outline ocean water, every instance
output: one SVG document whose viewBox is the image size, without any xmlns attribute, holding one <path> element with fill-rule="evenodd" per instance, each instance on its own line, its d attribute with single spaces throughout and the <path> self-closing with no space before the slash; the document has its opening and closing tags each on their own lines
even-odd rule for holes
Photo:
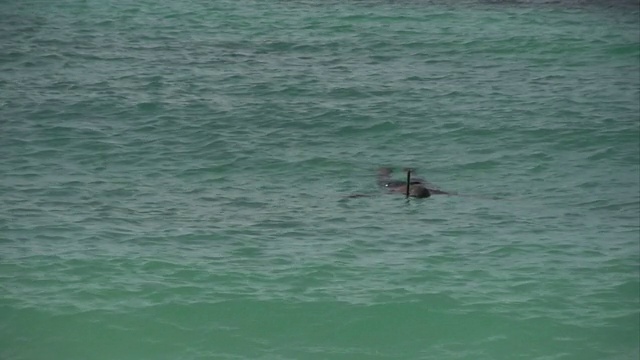
<svg viewBox="0 0 640 360">
<path fill-rule="evenodd" d="M 152 359 L 637 359 L 640 355 L 640 14 L 637 1 L 331 1 L 185 0 L 167 1 L 0 1 L 0 360 Z M 380 166 L 393 167 L 401 180 L 405 166 L 453 195 L 410 200 L 376 189 L 375 174 Z"/>
</svg>

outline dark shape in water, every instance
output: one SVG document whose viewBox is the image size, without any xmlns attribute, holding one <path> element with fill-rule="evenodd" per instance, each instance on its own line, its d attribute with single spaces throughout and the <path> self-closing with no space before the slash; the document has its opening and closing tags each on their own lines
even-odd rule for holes
<svg viewBox="0 0 640 360">
<path fill-rule="evenodd" d="M 407 178 L 409 181 L 408 195 L 413 197 L 424 198 L 439 194 L 450 195 L 450 194 L 436 188 L 423 179 L 409 176 L 415 170 L 411 169 L 404 169 L 408 174 Z M 378 185 L 387 189 L 391 192 L 398 193 L 407 193 L 407 181 L 395 180 L 391 179 L 392 169 L 384 167 L 378 170 L 378 179 L 377 181 Z"/>
<path fill-rule="evenodd" d="M 450 195 L 450 194 L 436 188 L 423 179 L 410 177 L 414 169 L 404 169 L 407 173 L 407 181 L 395 180 L 391 178 L 392 170 L 391 168 L 383 167 L 378 170 L 377 181 L 378 185 L 392 193 L 398 193 L 407 195 L 407 197 L 426 198 L 438 194 Z M 355 194 L 348 197 L 352 198 L 369 196 L 364 194 Z"/>
</svg>

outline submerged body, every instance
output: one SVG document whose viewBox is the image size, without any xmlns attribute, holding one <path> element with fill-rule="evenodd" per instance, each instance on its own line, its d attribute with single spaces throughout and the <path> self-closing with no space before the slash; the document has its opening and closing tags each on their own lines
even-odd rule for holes
<svg viewBox="0 0 640 360">
<path fill-rule="evenodd" d="M 429 184 L 424 180 L 420 178 L 413 178 L 409 177 L 409 185 L 407 181 L 395 180 L 391 179 L 392 169 L 388 168 L 381 168 L 378 172 L 378 177 L 377 181 L 378 185 L 387 189 L 391 192 L 396 193 L 408 194 L 409 196 L 421 198 L 425 198 L 437 194 L 444 194 L 448 195 L 449 193 L 440 190 Z M 406 169 L 409 173 L 412 169 Z"/>
<path fill-rule="evenodd" d="M 380 168 L 378 171 L 377 180 L 377 184 L 391 193 L 397 193 L 418 198 L 427 198 L 432 195 L 441 194 L 449 195 L 451 194 L 438 189 L 421 178 L 411 178 L 410 173 L 412 169 L 405 169 L 409 175 L 406 181 L 391 179 L 392 169 L 388 168 Z M 370 195 L 359 194 L 355 194 L 348 197 L 352 198 L 369 196 Z"/>
</svg>

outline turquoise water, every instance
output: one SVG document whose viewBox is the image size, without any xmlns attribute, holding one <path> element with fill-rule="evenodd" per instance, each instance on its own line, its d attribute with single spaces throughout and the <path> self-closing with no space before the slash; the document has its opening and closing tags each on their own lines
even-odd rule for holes
<svg viewBox="0 0 640 360">
<path fill-rule="evenodd" d="M 638 359 L 640 330 L 640 22 L 637 2 L 311 1 L 26 1 L 0 4 L 0 359 Z M 408 200 L 376 189 L 375 174 L 380 166 L 394 166 L 399 180 L 406 165 L 441 188 L 461 195 Z"/>
</svg>

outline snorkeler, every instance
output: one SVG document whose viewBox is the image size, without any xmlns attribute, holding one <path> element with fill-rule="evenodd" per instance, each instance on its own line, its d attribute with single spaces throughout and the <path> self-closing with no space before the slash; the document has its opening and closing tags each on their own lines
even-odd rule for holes
<svg viewBox="0 0 640 360">
<path fill-rule="evenodd" d="M 407 173 L 407 181 L 398 180 L 394 180 L 390 177 L 393 171 L 391 168 L 383 167 L 378 170 L 378 177 L 377 182 L 379 186 L 388 189 L 390 192 L 408 194 L 413 197 L 424 198 L 434 195 L 442 194 L 446 196 L 451 194 L 438 189 L 421 178 L 415 178 L 411 176 L 414 170 L 409 168 L 404 169 Z"/>
<path fill-rule="evenodd" d="M 391 193 L 395 193 L 404 194 L 406 197 L 427 198 L 432 195 L 441 194 L 450 195 L 450 194 L 439 189 L 420 178 L 412 178 L 411 175 L 414 169 L 404 169 L 408 175 L 406 180 L 395 180 L 391 179 L 392 169 L 384 167 L 378 170 L 377 181 L 378 186 L 385 189 Z M 370 196 L 363 194 L 355 194 L 348 197 L 352 198 Z"/>
</svg>

